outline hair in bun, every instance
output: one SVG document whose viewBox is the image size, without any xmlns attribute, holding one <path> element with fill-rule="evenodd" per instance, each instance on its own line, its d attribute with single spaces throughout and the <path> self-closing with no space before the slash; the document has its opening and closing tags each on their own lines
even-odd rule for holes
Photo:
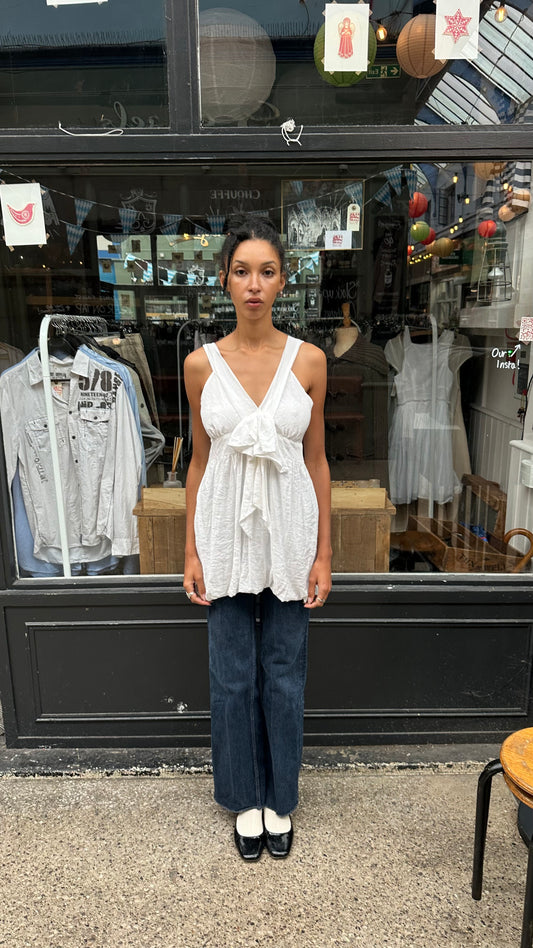
<svg viewBox="0 0 533 948">
<path fill-rule="evenodd" d="M 269 242 L 275 250 L 279 258 L 281 272 L 285 270 L 285 252 L 277 229 L 270 219 L 261 215 L 251 213 L 249 214 L 236 214 L 227 220 L 227 236 L 221 252 L 222 264 L 225 274 L 223 287 L 226 291 L 231 263 L 236 249 L 241 242 L 251 239 L 264 240 Z"/>
</svg>

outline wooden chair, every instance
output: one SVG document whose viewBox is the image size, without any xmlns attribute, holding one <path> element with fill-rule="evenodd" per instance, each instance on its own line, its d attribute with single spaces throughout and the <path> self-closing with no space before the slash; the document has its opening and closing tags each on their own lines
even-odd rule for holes
<svg viewBox="0 0 533 948">
<path fill-rule="evenodd" d="M 502 773 L 508 786 L 516 798 L 527 806 L 533 809 L 533 727 L 517 731 L 506 738 L 501 747 L 499 759 L 491 761 L 485 767 L 478 781 L 472 885 L 472 898 L 480 901 L 482 892 L 483 866 L 492 780 L 495 774 Z M 529 844 L 529 850 L 520 948 L 532 948 L 533 944 L 533 837 Z"/>
</svg>

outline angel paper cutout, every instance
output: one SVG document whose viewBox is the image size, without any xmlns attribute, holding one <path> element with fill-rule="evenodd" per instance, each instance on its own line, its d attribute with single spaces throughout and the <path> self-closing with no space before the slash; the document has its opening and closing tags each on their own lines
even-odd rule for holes
<svg viewBox="0 0 533 948">
<path fill-rule="evenodd" d="M 354 22 L 350 20 L 350 17 L 345 17 L 338 25 L 338 31 L 340 36 L 339 51 L 338 55 L 342 58 L 348 59 L 353 56 L 353 47 L 352 38 L 355 32 L 355 26 Z"/>
</svg>

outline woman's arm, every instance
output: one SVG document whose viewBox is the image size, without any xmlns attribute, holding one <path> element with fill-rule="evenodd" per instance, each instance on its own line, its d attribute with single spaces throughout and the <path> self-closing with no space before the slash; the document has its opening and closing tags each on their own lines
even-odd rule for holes
<svg viewBox="0 0 533 948">
<path fill-rule="evenodd" d="M 324 408 L 327 380 L 327 364 L 325 354 L 315 346 L 304 343 L 302 355 L 306 360 L 302 366 L 309 381 L 308 392 L 313 401 L 311 420 L 303 441 L 304 459 L 314 487 L 318 503 L 319 516 L 316 559 L 310 571 L 307 607 L 312 608 L 321 606 L 331 590 L 331 497 L 330 474 L 325 452 L 324 415 Z"/>
<path fill-rule="evenodd" d="M 202 567 L 197 553 L 194 526 L 197 493 L 206 467 L 210 448 L 210 440 L 202 424 L 200 412 L 200 402 L 202 390 L 209 373 L 209 364 L 204 351 L 199 349 L 187 356 L 184 363 L 184 380 L 192 421 L 192 439 L 193 451 L 188 470 L 186 482 L 186 533 L 184 575 L 183 586 L 188 593 L 192 592 L 191 602 L 202 605 L 210 605 L 205 596 L 205 586 Z"/>
</svg>

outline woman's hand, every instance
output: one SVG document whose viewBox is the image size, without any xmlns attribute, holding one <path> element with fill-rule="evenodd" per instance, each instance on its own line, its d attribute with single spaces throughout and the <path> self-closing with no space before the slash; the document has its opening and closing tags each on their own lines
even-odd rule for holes
<svg viewBox="0 0 533 948">
<path fill-rule="evenodd" d="M 211 604 L 206 598 L 206 593 L 202 567 L 199 559 L 197 555 L 186 555 L 185 561 L 183 585 L 190 602 L 199 605 L 207 606 Z"/>
<path fill-rule="evenodd" d="M 331 561 L 330 557 L 322 559 L 317 557 L 312 566 L 309 577 L 308 596 L 307 604 L 305 603 L 304 608 L 313 608 L 322 607 L 326 601 L 332 586 L 331 573 Z"/>
</svg>

